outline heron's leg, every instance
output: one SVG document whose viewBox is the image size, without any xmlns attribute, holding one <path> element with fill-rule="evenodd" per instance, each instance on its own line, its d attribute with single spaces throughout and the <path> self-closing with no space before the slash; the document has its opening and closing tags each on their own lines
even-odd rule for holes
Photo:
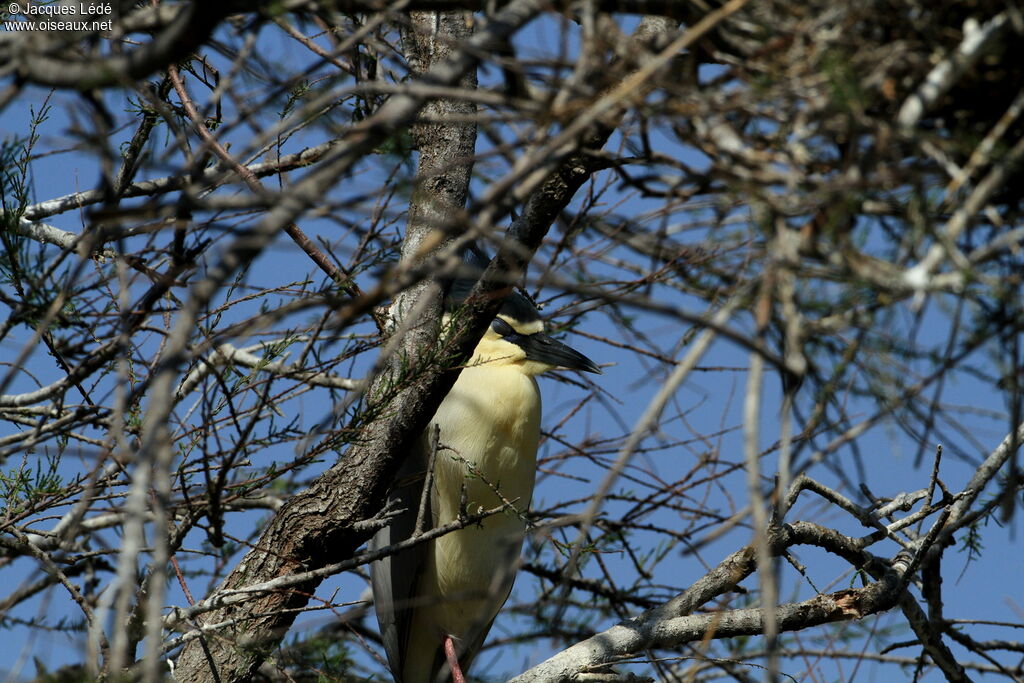
<svg viewBox="0 0 1024 683">
<path fill-rule="evenodd" d="M 465 679 L 457 658 L 453 641 L 450 635 L 445 634 L 443 642 L 444 650 L 451 674 L 452 683 L 465 683 Z"/>
</svg>

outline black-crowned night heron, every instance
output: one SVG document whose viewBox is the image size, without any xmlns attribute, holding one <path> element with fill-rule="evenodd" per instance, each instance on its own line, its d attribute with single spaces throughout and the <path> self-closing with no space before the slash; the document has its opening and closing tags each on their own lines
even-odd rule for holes
<svg viewBox="0 0 1024 683">
<path fill-rule="evenodd" d="M 521 293 L 511 293 L 435 414 L 416 451 L 408 456 L 390 496 L 395 507 L 403 510 L 371 541 L 372 548 L 383 548 L 411 537 L 416 529 L 425 481 L 433 483 L 420 522 L 424 528 L 435 528 L 459 520 L 460 510 L 471 513 L 512 505 L 503 512 L 375 562 L 371 569 L 375 606 L 389 663 L 396 683 L 434 683 L 452 678 L 459 681 L 479 650 L 494 619 L 510 592 L 526 526 L 525 519 L 535 482 L 536 456 L 540 434 L 541 398 L 535 376 L 557 367 L 597 373 L 602 371 L 587 357 L 545 334 L 543 322 L 536 308 Z M 450 302 L 466 298 L 473 280 L 458 280 L 451 285 Z M 426 477 L 436 424 L 439 436 L 431 477 Z M 487 264 L 478 252 L 466 256 L 474 265 Z"/>
</svg>

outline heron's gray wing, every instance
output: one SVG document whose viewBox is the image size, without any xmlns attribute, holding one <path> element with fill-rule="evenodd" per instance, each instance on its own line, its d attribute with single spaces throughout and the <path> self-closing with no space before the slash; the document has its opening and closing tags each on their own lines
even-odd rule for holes
<svg viewBox="0 0 1024 683">
<path fill-rule="evenodd" d="M 396 683 L 402 683 L 402 669 L 409 642 L 412 618 L 419 578 L 423 568 L 428 544 L 419 545 L 394 553 L 372 563 L 371 576 L 375 608 L 388 660 Z M 399 471 L 396 483 L 389 494 L 389 506 L 401 510 L 388 525 L 377 532 L 369 544 L 371 550 L 381 549 L 410 538 L 415 530 L 417 515 L 420 506 L 428 461 L 425 448 L 420 445 L 405 461 Z M 425 512 L 428 529 L 432 518 L 428 508 Z"/>
</svg>

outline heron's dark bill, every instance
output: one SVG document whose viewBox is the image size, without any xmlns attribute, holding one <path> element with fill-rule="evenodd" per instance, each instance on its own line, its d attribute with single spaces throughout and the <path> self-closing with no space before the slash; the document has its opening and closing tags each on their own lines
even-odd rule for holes
<svg viewBox="0 0 1024 683">
<path fill-rule="evenodd" d="M 603 374 L 602 370 L 591 360 L 571 347 L 543 333 L 537 333 L 528 335 L 520 335 L 512 341 L 524 349 L 527 360 L 533 361 L 567 369 Z"/>
</svg>

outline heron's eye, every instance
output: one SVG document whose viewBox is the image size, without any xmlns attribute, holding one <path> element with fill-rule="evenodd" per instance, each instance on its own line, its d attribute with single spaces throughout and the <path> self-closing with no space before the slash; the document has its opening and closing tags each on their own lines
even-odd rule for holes
<svg viewBox="0 0 1024 683">
<path fill-rule="evenodd" d="M 491 329 L 501 337 L 506 337 L 513 336 L 517 334 L 514 328 L 504 320 L 500 318 L 495 318 L 491 324 Z"/>
</svg>

